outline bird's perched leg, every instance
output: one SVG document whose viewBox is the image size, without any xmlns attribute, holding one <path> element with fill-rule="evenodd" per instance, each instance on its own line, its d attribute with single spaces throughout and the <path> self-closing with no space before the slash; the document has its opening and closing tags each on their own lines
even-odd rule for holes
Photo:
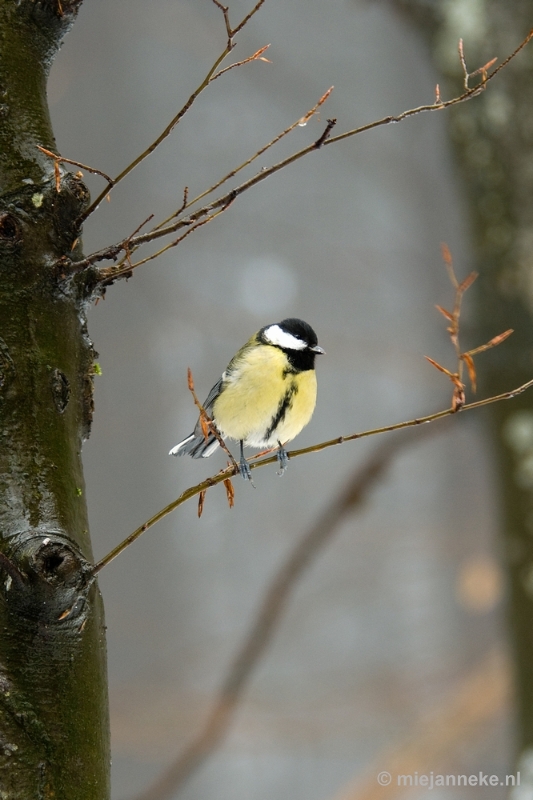
<svg viewBox="0 0 533 800">
<path fill-rule="evenodd" d="M 240 440 L 240 449 L 239 472 L 245 480 L 249 480 L 251 484 L 255 487 L 252 480 L 251 471 L 250 467 L 244 455 L 244 447 L 243 440 Z"/>
<path fill-rule="evenodd" d="M 279 463 L 280 469 L 278 475 L 282 476 L 287 468 L 289 460 L 289 456 L 282 444 L 278 439 L 278 443 L 277 458 Z"/>
</svg>

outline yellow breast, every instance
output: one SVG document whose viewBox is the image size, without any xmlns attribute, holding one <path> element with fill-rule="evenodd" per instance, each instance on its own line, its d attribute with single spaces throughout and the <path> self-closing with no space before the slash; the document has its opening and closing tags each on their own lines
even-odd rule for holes
<svg viewBox="0 0 533 800">
<path fill-rule="evenodd" d="M 286 371 L 290 366 L 284 353 L 278 347 L 262 346 L 244 349 L 231 364 L 223 390 L 213 404 L 213 418 L 223 437 L 244 441 L 246 445 L 254 447 L 275 447 L 279 441 L 283 443 L 292 440 L 310 420 L 315 407 L 317 387 L 315 370 L 310 370 L 296 374 Z"/>
</svg>

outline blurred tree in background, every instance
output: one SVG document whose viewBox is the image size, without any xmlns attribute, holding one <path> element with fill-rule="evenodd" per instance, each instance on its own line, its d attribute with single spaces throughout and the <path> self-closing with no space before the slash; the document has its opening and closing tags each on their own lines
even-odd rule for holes
<svg viewBox="0 0 533 800">
<path fill-rule="evenodd" d="M 474 267 L 480 274 L 475 323 L 482 337 L 510 319 L 515 332 L 504 351 L 494 351 L 488 356 L 481 378 L 482 389 L 490 394 L 529 376 L 533 365 L 533 112 L 533 51 L 527 50 L 521 60 L 512 64 L 493 93 L 487 93 L 472 106 L 453 109 L 447 121 L 468 203 L 467 210 L 474 248 Z M 510 638 L 514 655 L 518 722 L 518 764 L 525 775 L 533 757 L 533 534 L 533 412 L 531 396 L 523 396 L 512 406 L 496 405 L 487 410 L 496 459 L 498 487 L 501 504 L 502 555 L 508 572 L 511 592 L 509 602 Z M 525 0 L 436 3 L 402 0 L 398 3 L 417 24 L 449 92 L 456 91 L 464 78 L 454 51 L 460 38 L 465 40 L 467 62 L 474 65 L 503 52 L 532 26 L 532 5 Z"/>
</svg>

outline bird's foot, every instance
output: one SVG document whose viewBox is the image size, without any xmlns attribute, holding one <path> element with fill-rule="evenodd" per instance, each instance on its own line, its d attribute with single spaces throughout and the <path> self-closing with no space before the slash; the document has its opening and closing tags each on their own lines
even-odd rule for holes
<svg viewBox="0 0 533 800">
<path fill-rule="evenodd" d="M 253 483 L 251 471 L 248 461 L 245 458 L 242 452 L 241 455 L 238 466 L 239 472 L 243 479 L 249 481 L 254 488 L 256 488 L 254 483 Z"/>
<path fill-rule="evenodd" d="M 277 451 L 277 458 L 280 468 L 277 474 L 282 477 L 288 465 L 289 460 L 289 456 L 281 443 L 282 442 L 278 442 L 279 447 Z"/>
</svg>

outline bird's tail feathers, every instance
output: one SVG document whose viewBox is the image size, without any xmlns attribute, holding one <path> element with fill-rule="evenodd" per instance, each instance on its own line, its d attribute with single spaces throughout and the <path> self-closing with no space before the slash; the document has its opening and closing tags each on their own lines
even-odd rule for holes
<svg viewBox="0 0 533 800">
<path fill-rule="evenodd" d="M 177 456 L 188 455 L 196 459 L 209 457 L 216 449 L 220 445 L 215 436 L 210 432 L 206 438 L 203 434 L 198 436 L 193 433 L 170 450 L 169 455 Z"/>
</svg>

